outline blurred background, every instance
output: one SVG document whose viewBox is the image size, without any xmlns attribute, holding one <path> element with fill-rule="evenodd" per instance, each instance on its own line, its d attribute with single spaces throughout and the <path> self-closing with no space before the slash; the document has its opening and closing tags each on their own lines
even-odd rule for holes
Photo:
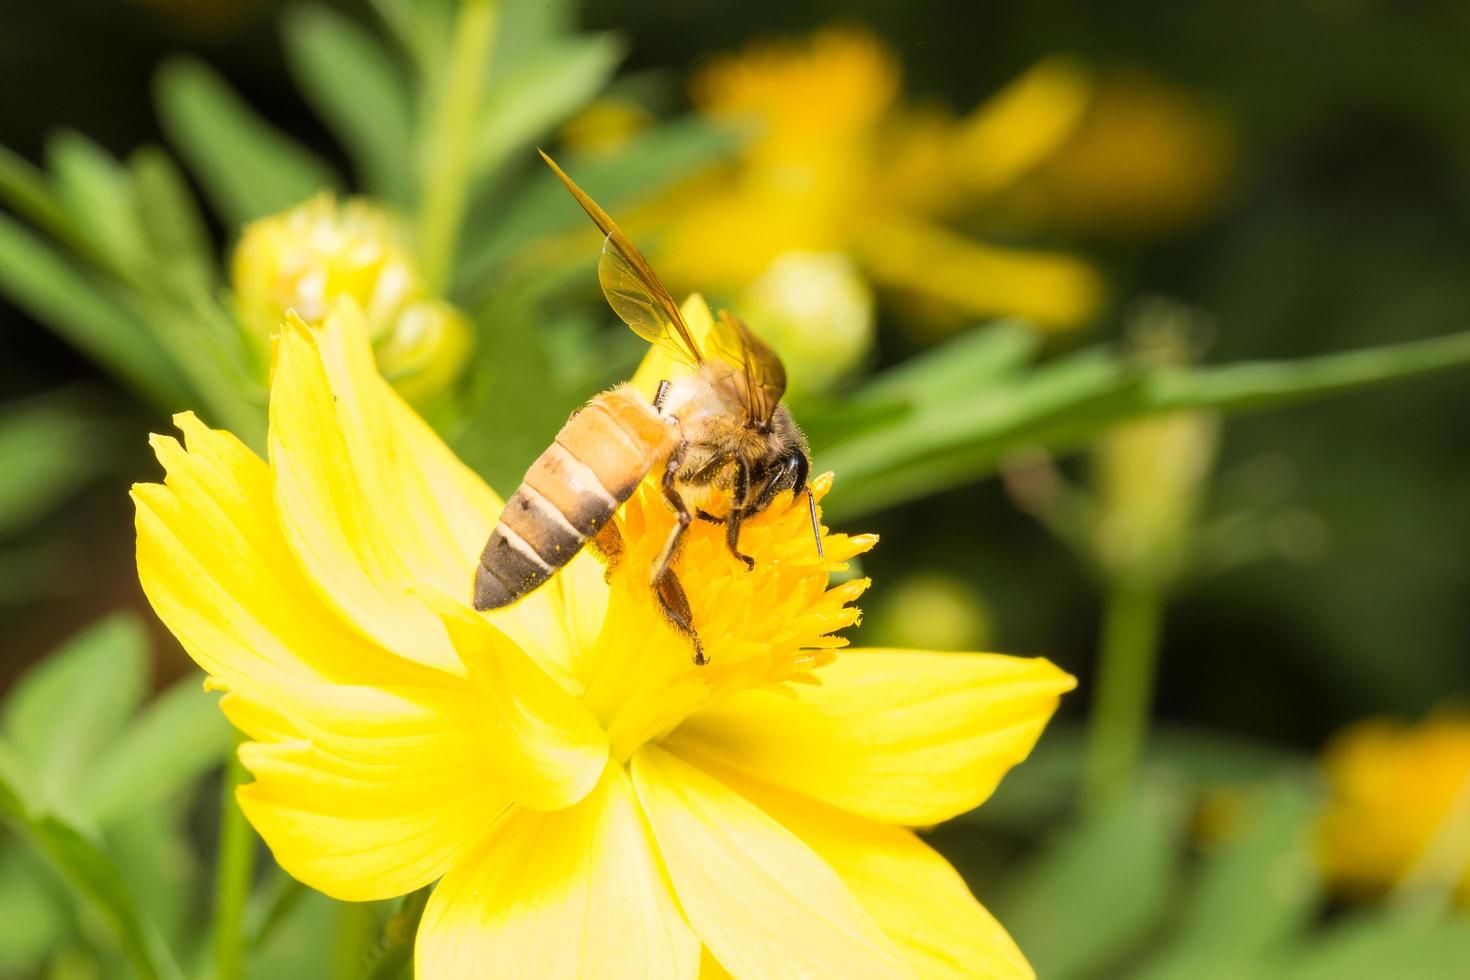
<svg viewBox="0 0 1470 980">
<path fill-rule="evenodd" d="M 348 292 L 368 306 L 382 370 L 496 487 L 509 488 L 573 406 L 633 368 L 642 350 L 595 293 L 596 240 L 533 155 L 544 144 L 622 222 L 679 294 L 696 289 L 742 314 L 783 353 L 819 468 L 837 471 L 829 522 L 883 536 L 860 570 L 875 580 L 853 643 L 1046 655 L 1081 679 L 1040 746 L 989 804 L 932 835 L 1046 977 L 1449 977 L 1470 973 L 1470 757 L 1470 462 L 1466 372 L 1426 373 L 1466 354 L 1422 345 L 1470 323 L 1470 10 L 1356 0 L 1250 3 L 939 2 L 505 0 L 480 64 L 455 62 L 452 41 L 475 27 L 453 3 L 0 2 L 0 502 L 0 773 L 34 789 L 30 810 L 79 829 L 115 861 L 147 932 L 186 954 L 208 893 L 219 762 L 230 742 L 186 659 L 148 612 L 135 577 L 129 483 L 158 475 L 146 438 L 184 407 L 260 442 L 265 341 L 278 314 Z M 103 894 L 79 902 L 33 819 L 0 832 L 0 977 L 127 975 L 129 926 Z M 357 976 L 377 929 L 266 876 L 255 913 L 260 976 Z M 1262 361 L 1309 365 L 1301 374 L 1225 374 L 1211 366 Z M 1383 355 L 1349 365 L 1331 355 L 1363 347 Z M 190 751 L 158 761 L 185 731 Z"/>
</svg>

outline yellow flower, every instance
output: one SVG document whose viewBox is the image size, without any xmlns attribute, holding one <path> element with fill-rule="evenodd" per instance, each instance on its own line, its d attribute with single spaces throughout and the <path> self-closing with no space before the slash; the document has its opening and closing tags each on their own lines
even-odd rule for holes
<svg viewBox="0 0 1470 980">
<path fill-rule="evenodd" d="M 985 244 L 949 229 L 939 219 L 962 216 L 1030 171 L 1071 132 L 1087 103 L 1087 75 L 1065 60 L 1045 60 L 967 118 L 957 120 L 940 110 L 899 104 L 900 72 L 896 58 L 871 34 L 857 29 L 828 28 L 803 41 L 756 43 L 740 55 L 714 61 L 691 80 L 691 96 L 698 111 L 716 119 L 745 125 L 755 130 L 733 164 L 694 181 L 667 202 L 668 222 L 655 263 L 673 281 L 736 295 L 786 253 L 847 253 L 878 284 L 939 302 L 970 317 L 1016 313 L 1044 326 L 1073 326 L 1093 314 L 1101 297 L 1101 281 L 1090 265 L 1070 256 Z"/>
<path fill-rule="evenodd" d="M 1410 876 L 1441 879 L 1463 904 L 1470 906 L 1470 840 L 1466 840 L 1467 817 L 1470 813 L 1470 717 L 1448 713 L 1413 725 L 1382 719 L 1361 722 L 1340 733 L 1328 747 L 1322 764 L 1331 791 L 1319 838 L 1319 855 L 1325 876 L 1344 893 L 1356 897 L 1374 897 L 1394 888 Z"/>
<path fill-rule="evenodd" d="M 419 977 L 738 976 L 1031 976 L 1025 960 L 948 864 L 906 827 L 932 825 L 981 803 L 1007 769 L 1025 756 L 1072 679 L 1042 659 L 882 650 L 836 653 L 866 580 L 829 587 L 829 576 L 875 538 L 824 533 L 825 559 L 816 552 L 803 502 L 785 498 L 746 524 L 740 545 L 758 561 L 750 573 L 727 552 L 722 529 L 696 521 L 676 562 L 711 664 L 694 667 L 688 644 L 664 622 L 645 583 L 672 516 L 656 488 L 637 491 L 616 517 L 628 550 L 611 577 L 589 552 L 515 606 L 482 616 L 469 607 L 473 569 L 502 502 L 447 449 L 374 370 L 363 316 L 346 302 L 318 328 L 291 317 L 278 338 L 272 381 L 268 462 L 187 414 L 176 419 L 186 441 L 156 437 L 165 482 L 136 486 L 139 575 L 155 611 L 225 695 L 221 707 L 249 738 L 240 756 L 256 779 L 237 793 L 247 816 L 291 875 L 341 900 L 383 899 L 439 880 L 417 933 Z M 710 313 L 691 299 L 684 316 L 705 331 Z"/>
<path fill-rule="evenodd" d="M 1174 230 L 1200 218 L 1219 202 L 1234 164 L 1235 148 L 1232 131 L 1215 111 L 1161 80 L 1136 69 L 1103 76 L 1080 124 L 1050 157 L 1006 193 L 1007 201 L 1027 223 L 1068 231 L 1132 236 L 1153 235 Z"/>
<path fill-rule="evenodd" d="M 289 311 L 310 323 L 319 323 L 342 297 L 351 297 L 364 312 L 368 330 L 382 373 L 411 400 L 423 402 L 447 388 L 458 375 L 470 350 L 471 331 L 465 316 L 450 304 L 427 296 L 418 265 L 403 243 L 402 229 L 386 211 L 359 198 L 341 204 L 325 192 L 303 205 L 247 225 L 235 253 L 232 270 L 236 309 L 246 332 L 267 362 L 272 337 Z"/>
</svg>

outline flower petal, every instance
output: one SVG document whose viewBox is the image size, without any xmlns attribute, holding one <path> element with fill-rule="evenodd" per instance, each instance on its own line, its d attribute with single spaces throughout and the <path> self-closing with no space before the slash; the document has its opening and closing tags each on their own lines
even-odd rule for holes
<svg viewBox="0 0 1470 980">
<path fill-rule="evenodd" d="M 174 418 L 187 440 L 187 450 L 172 438 L 156 436 L 152 443 L 166 471 L 165 483 L 134 486 L 139 579 L 156 613 L 198 664 L 230 689 L 253 689 L 320 681 L 427 685 L 452 683 L 454 678 L 395 656 L 350 629 L 317 598 L 293 558 L 275 520 L 268 466 L 230 433 L 209 429 L 190 413 Z"/>
<path fill-rule="evenodd" d="M 652 746 L 644 746 L 632 759 L 633 781 L 684 911 L 696 932 L 724 968 L 741 980 L 789 977 L 901 977 L 913 975 L 890 942 L 830 867 L 786 829 L 724 784 L 677 757 Z"/>
<path fill-rule="evenodd" d="M 742 692 L 688 719 L 664 743 L 694 762 L 709 760 L 773 784 L 800 792 L 878 821 L 914 825 L 934 824 L 977 806 L 987 798 L 1008 769 L 1026 757 L 1060 698 L 1076 681 L 1046 661 L 985 654 L 949 654 L 878 650 L 846 652 L 819 672 L 820 685 L 800 687 L 791 697 L 760 690 Z"/>
<path fill-rule="evenodd" d="M 293 318 L 283 325 L 277 344 L 271 389 L 269 448 L 280 520 L 293 552 L 324 599 L 365 635 L 407 658 L 450 671 L 463 670 L 437 617 L 410 594 L 411 587 L 428 584 L 451 595 L 467 594 L 474 561 L 449 528 L 426 477 L 413 462 L 427 453 L 420 444 L 427 435 L 392 423 L 387 407 L 393 397 L 374 367 L 361 314 L 345 301 L 317 332 Z M 488 519 L 461 531 L 481 543 L 488 532 Z"/>
<path fill-rule="evenodd" d="M 240 746 L 241 759 L 257 780 L 236 790 L 241 807 L 271 848 L 281 866 L 298 879 L 334 897 L 350 900 L 380 899 L 406 893 L 442 875 L 464 847 L 482 833 L 487 822 L 509 805 L 510 797 L 499 791 L 474 731 L 477 702 L 465 692 L 330 686 L 296 702 L 264 701 L 233 693 L 222 702 L 231 720 L 258 741 Z"/>
<path fill-rule="evenodd" d="M 416 976 L 428 978 L 517 977 L 574 980 L 581 977 L 692 978 L 697 975 L 700 947 L 676 902 L 622 767 L 609 765 L 596 789 L 575 807 L 552 813 L 513 809 L 448 873 L 429 900 L 416 941 Z"/>
<path fill-rule="evenodd" d="M 908 215 L 888 214 L 866 223 L 856 244 L 862 260 L 874 280 L 883 285 L 938 299 L 971 316 L 1016 315 L 1042 328 L 1064 329 L 1072 327 L 1094 315 L 1104 296 L 1104 282 L 1096 270 L 1080 259 L 1060 253 L 990 245 Z"/>
<path fill-rule="evenodd" d="M 429 605 L 436 608 L 478 694 L 478 730 L 487 756 L 493 761 L 495 772 L 520 803 L 535 810 L 554 810 L 569 806 L 584 798 L 598 782 L 608 757 L 608 739 L 599 722 L 582 702 L 570 694 L 496 626 L 444 596 L 426 596 Z"/>
<path fill-rule="evenodd" d="M 923 978 L 985 978 L 989 980 L 1034 980 L 1034 971 L 1001 925 L 976 900 L 962 878 L 946 860 L 907 829 L 858 817 L 829 806 L 724 769 L 710 771 L 799 837 L 836 871 L 854 896 L 911 963 L 916 973 Z"/>
</svg>

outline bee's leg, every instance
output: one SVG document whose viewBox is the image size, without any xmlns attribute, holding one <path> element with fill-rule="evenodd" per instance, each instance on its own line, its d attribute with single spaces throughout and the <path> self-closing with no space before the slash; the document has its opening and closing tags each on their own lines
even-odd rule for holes
<svg viewBox="0 0 1470 980">
<path fill-rule="evenodd" d="M 661 412 L 669 390 L 671 386 L 671 382 L 666 379 L 661 379 L 658 384 L 654 398 L 652 403 L 655 411 Z"/>
<path fill-rule="evenodd" d="M 689 509 L 675 486 L 675 478 L 682 463 L 683 449 L 682 445 L 670 455 L 661 483 L 664 496 L 675 513 L 676 521 L 653 567 L 651 582 L 657 584 L 671 564 L 679 543 L 693 518 Z"/>
<path fill-rule="evenodd" d="M 665 469 L 662 487 L 666 499 L 675 512 L 676 521 L 653 569 L 651 584 L 664 612 L 674 627 L 689 638 L 694 647 L 694 664 L 702 666 L 708 662 L 692 622 L 692 611 L 682 586 L 670 567 L 680 541 L 692 520 L 692 515 L 673 482 L 682 462 L 682 446 L 671 455 Z"/>
<path fill-rule="evenodd" d="M 735 464 L 734 492 L 731 507 L 726 525 L 726 540 L 728 549 L 734 557 L 744 562 L 748 570 L 753 570 L 755 563 L 754 559 L 740 552 L 738 542 L 741 525 L 745 511 L 745 505 L 750 489 L 750 478 L 749 467 L 743 458 L 737 455 L 733 457 Z"/>
<path fill-rule="evenodd" d="M 674 573 L 669 569 L 654 584 L 654 591 L 664 613 L 674 627 L 688 638 L 694 647 L 693 662 L 698 666 L 706 665 L 708 661 L 692 622 L 692 612 L 686 595 L 681 584 Z"/>
</svg>

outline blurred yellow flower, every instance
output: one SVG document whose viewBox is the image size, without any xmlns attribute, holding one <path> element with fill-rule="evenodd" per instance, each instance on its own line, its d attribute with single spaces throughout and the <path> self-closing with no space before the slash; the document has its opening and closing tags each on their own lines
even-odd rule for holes
<svg viewBox="0 0 1470 980">
<path fill-rule="evenodd" d="M 1376 897 L 1398 886 L 1410 877 L 1439 880 L 1462 904 L 1470 905 L 1470 717 L 1447 713 L 1413 725 L 1380 718 L 1361 722 L 1341 732 L 1327 748 L 1322 764 L 1331 791 L 1319 837 L 1319 853 L 1325 876 L 1345 895 L 1362 898 Z"/>
<path fill-rule="evenodd" d="M 1070 256 L 983 244 L 936 223 L 971 210 L 1036 166 L 1069 134 L 1084 110 L 1090 91 L 1086 74 L 1064 59 L 1045 60 L 965 119 L 955 119 L 937 108 L 914 109 L 899 103 L 900 69 L 893 55 L 869 32 L 831 27 L 805 40 L 757 43 L 739 55 L 714 61 L 692 79 L 691 96 L 698 110 L 713 118 L 748 126 L 755 131 L 734 162 L 693 182 L 667 203 L 671 219 L 656 262 L 672 281 L 736 295 L 787 253 L 846 253 L 879 285 L 937 300 L 970 316 L 1017 314 L 1044 326 L 1071 326 L 1091 316 L 1101 298 L 1101 281 L 1090 265 Z"/>
<path fill-rule="evenodd" d="M 1219 202 L 1235 161 L 1234 134 L 1218 113 L 1150 74 L 1137 69 L 1104 74 L 1083 119 L 1066 143 L 1008 192 L 1006 202 L 1028 224 L 1067 231 L 1121 235 L 1151 235 L 1170 231 L 1197 220 Z"/>
<path fill-rule="evenodd" d="M 139 576 L 155 611 L 225 695 L 221 707 L 250 738 L 240 755 L 256 780 L 238 790 L 239 803 L 287 871 L 331 896 L 351 900 L 385 899 L 442 879 L 430 899 L 415 944 L 420 978 L 734 975 L 1031 977 L 1026 961 L 949 865 L 910 831 L 975 807 L 1029 750 L 1072 679 L 1042 659 L 886 650 L 835 653 L 866 580 L 828 587 L 830 574 L 876 539 L 824 533 L 825 559 L 813 547 L 804 504 L 785 499 L 746 524 L 741 544 L 758 562 L 750 573 L 727 552 L 722 529 L 696 521 L 676 564 L 711 664 L 693 667 L 687 642 L 665 624 L 645 583 L 673 516 L 655 487 L 638 490 L 616 517 L 628 550 L 611 576 L 586 552 L 520 604 L 483 616 L 468 605 L 477 557 L 502 505 L 374 371 L 365 319 L 348 300 L 316 328 L 291 317 L 278 337 L 271 388 L 269 462 L 187 414 L 176 419 L 186 439 L 155 438 L 165 482 L 136 486 Z M 709 329 L 709 310 L 693 298 L 684 313 L 696 331 Z"/>
<path fill-rule="evenodd" d="M 471 331 L 464 314 L 448 303 L 427 296 L 419 267 L 406 247 L 401 227 L 387 211 L 365 200 L 353 199 L 341 204 L 328 192 L 290 210 L 247 225 L 234 255 L 232 273 L 237 314 L 265 364 L 272 338 L 289 311 L 310 323 L 319 323 L 343 296 L 352 298 L 364 312 L 380 369 L 398 389 L 415 402 L 427 401 L 453 383 L 470 351 Z"/>
</svg>

